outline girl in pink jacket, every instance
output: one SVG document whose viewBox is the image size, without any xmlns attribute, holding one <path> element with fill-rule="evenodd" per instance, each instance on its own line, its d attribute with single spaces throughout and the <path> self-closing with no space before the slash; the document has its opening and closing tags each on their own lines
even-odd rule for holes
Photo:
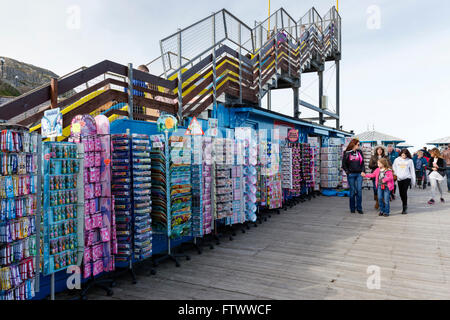
<svg viewBox="0 0 450 320">
<path fill-rule="evenodd" d="M 394 190 L 395 185 L 393 172 L 387 159 L 386 158 L 382 158 L 378 160 L 378 168 L 371 174 L 361 174 L 367 178 L 375 178 L 380 210 L 379 216 L 390 217 L 390 192 Z"/>
</svg>

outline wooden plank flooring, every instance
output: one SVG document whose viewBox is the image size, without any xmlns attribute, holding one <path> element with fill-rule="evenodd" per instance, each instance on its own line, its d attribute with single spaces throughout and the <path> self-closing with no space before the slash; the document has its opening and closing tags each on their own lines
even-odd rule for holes
<svg viewBox="0 0 450 320">
<path fill-rule="evenodd" d="M 445 194 L 448 204 L 438 204 L 433 207 L 428 206 L 429 191 L 417 190 L 410 191 L 410 214 L 404 217 L 400 213 L 400 199 L 392 202 L 392 214 L 390 218 L 378 217 L 375 212 L 372 192 L 365 190 L 364 197 L 365 215 L 351 215 L 348 210 L 348 198 L 329 198 L 321 197 L 300 205 L 277 216 L 243 234 L 239 232 L 233 242 L 226 239 L 212 250 L 206 247 L 202 256 L 190 251 L 192 261 L 181 260 L 182 268 L 176 268 L 172 262 L 164 262 L 157 270 L 157 275 L 149 277 L 139 274 L 138 284 L 132 285 L 127 275 L 119 279 L 113 297 L 106 297 L 101 290 L 92 291 L 88 299 L 210 299 L 217 300 L 262 299 L 419 299 L 450 299 L 450 194 Z M 381 290 L 371 290 L 367 289 L 367 268 L 372 265 L 381 267 Z"/>
</svg>

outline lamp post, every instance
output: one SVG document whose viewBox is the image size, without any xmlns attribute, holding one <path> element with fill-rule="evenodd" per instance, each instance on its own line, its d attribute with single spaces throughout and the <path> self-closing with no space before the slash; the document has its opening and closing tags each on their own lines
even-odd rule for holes
<svg viewBox="0 0 450 320">
<path fill-rule="evenodd" d="M 18 85 L 18 82 L 19 78 L 16 74 L 15 79 L 15 86 L 17 89 Z"/>
<path fill-rule="evenodd" d="M 5 60 L 2 56 L 2 58 L 0 58 L 1 68 L 1 75 L 0 79 L 3 79 L 4 75 L 4 66 Z"/>
</svg>

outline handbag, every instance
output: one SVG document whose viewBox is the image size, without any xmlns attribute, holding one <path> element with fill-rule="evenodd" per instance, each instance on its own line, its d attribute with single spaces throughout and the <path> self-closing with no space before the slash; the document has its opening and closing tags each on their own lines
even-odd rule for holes
<svg viewBox="0 0 450 320">
<path fill-rule="evenodd" d="M 397 181 L 398 178 L 397 175 L 393 174 L 395 175 L 393 175 L 394 181 Z"/>
</svg>

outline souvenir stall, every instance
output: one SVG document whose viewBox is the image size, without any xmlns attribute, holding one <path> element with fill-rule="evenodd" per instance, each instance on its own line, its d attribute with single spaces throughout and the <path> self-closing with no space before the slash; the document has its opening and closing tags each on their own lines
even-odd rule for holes
<svg viewBox="0 0 450 320">
<path fill-rule="evenodd" d="M 40 137 L 36 134 L 30 134 L 27 129 L 20 126 L 0 124 L 0 165 L 1 169 L 0 180 L 0 300 L 29 300 L 34 298 L 36 293 L 39 289 L 39 230 L 41 214 L 41 179 L 40 168 L 41 162 Z"/>
</svg>

